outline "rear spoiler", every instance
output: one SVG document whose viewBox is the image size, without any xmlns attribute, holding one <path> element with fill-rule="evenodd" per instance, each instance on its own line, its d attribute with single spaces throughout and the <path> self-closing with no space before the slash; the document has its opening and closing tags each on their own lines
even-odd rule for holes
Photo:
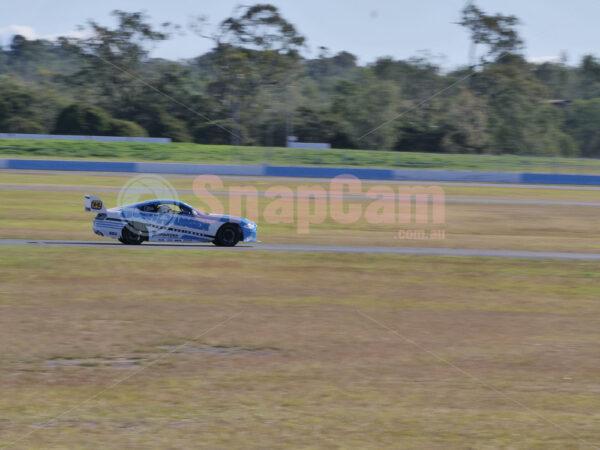
<svg viewBox="0 0 600 450">
<path fill-rule="evenodd" d="M 85 211 L 89 212 L 98 213 L 106 213 L 106 208 L 101 198 L 86 194 L 84 196 Z"/>
</svg>

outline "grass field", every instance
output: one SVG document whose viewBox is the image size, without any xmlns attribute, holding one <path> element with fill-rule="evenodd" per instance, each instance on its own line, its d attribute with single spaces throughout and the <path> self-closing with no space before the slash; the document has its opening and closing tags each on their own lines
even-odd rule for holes
<svg viewBox="0 0 600 450">
<path fill-rule="evenodd" d="M 600 445 L 599 349 L 600 327 L 599 263 L 540 260 L 378 255 L 352 255 L 186 250 L 174 248 L 57 248 L 0 246 L 0 448 L 30 449 L 215 448 L 512 448 L 563 449 L 596 448 Z M 259 224 L 259 239 L 272 243 L 364 244 L 600 252 L 599 212 L 590 207 L 470 204 L 446 204 L 445 241 L 394 241 L 399 225 L 337 224 L 329 220 L 312 226 L 310 234 L 298 235 L 294 224 Z M 0 172 L 0 237 L 93 239 L 90 214 L 83 211 L 82 192 L 97 193 L 112 207 L 127 177 L 38 174 Z M 446 197 L 597 202 L 598 191 L 445 186 Z M 169 178 L 184 200 L 199 206 L 202 202 L 191 193 L 192 178 Z M 225 179 L 224 190 L 232 184 L 249 184 L 264 192 L 269 183 Z M 300 182 L 282 183 L 295 189 Z"/>
<path fill-rule="evenodd" d="M 14 443 L 10 448 L 450 448 L 587 448 L 584 442 L 600 443 L 598 381 L 599 293 L 598 264 L 456 258 L 375 256 L 206 253 L 169 249 L 138 251 L 91 249 L 2 248 L 0 334 L 2 341 L 0 446 Z"/>
<path fill-rule="evenodd" d="M 509 155 L 496 156 L 486 155 L 455 155 L 424 153 L 354 150 L 321 150 L 274 148 L 240 147 L 205 145 L 184 143 L 162 144 L 130 143 L 108 143 L 89 141 L 59 141 L 0 139 L 0 158 L 20 157 L 29 158 L 65 158 L 74 159 L 179 162 L 234 164 L 306 165 L 426 169 L 562 173 L 600 174 L 600 160 L 577 158 L 528 157 Z"/>
</svg>

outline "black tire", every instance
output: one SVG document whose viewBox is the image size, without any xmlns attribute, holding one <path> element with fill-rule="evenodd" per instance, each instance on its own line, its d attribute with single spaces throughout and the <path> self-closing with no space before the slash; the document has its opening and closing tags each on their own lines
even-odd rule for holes
<svg viewBox="0 0 600 450">
<path fill-rule="evenodd" d="M 240 230 L 238 226 L 233 224 L 225 224 L 220 227 L 213 242 L 216 246 L 227 247 L 232 247 L 236 245 L 241 239 L 241 234 Z"/>
<path fill-rule="evenodd" d="M 119 241 L 127 245 L 138 245 L 148 239 L 146 228 L 142 225 L 135 223 L 129 223 L 124 227 L 123 227 Z"/>
</svg>

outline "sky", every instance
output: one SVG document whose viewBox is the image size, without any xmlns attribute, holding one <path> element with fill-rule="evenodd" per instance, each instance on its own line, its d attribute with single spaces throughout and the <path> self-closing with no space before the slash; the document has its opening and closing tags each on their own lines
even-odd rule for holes
<svg viewBox="0 0 600 450">
<path fill-rule="evenodd" d="M 466 0 L 256 0 L 256 3 L 271 3 L 277 6 L 284 17 L 295 25 L 299 32 L 307 38 L 307 48 L 304 53 L 306 57 L 317 57 L 320 45 L 327 47 L 332 54 L 342 51 L 348 51 L 358 56 L 360 63 L 365 64 L 384 56 L 405 59 L 415 56 L 429 55 L 443 67 L 450 69 L 468 62 L 469 35 L 457 23 Z M 226 0 L 104 0 L 100 1 L 78 0 L 0 0 L 0 45 L 7 45 L 14 34 L 20 33 L 29 38 L 54 38 L 61 35 L 78 36 L 78 25 L 84 25 L 89 18 L 106 25 L 115 23 L 109 12 L 115 9 L 130 11 L 145 11 L 152 22 L 157 24 L 167 21 L 180 24 L 185 31 L 192 17 L 206 16 L 213 29 L 221 21 L 231 15 L 237 5 L 255 3 Z M 526 43 L 525 56 L 533 61 L 557 60 L 564 52 L 568 57 L 567 64 L 576 65 L 584 54 L 600 55 L 600 27 L 596 26 L 600 13 L 600 0 L 476 0 L 476 4 L 487 13 L 515 14 L 522 22 L 519 30 Z M 191 58 L 209 50 L 212 45 L 210 41 L 188 31 L 156 46 L 153 56 L 171 59 Z"/>
</svg>

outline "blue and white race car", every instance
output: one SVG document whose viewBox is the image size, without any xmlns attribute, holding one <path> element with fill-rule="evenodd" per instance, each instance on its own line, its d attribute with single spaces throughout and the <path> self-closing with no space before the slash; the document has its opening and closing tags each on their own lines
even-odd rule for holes
<svg viewBox="0 0 600 450">
<path fill-rule="evenodd" d="M 145 241 L 156 242 L 213 242 L 216 246 L 234 247 L 238 242 L 257 242 L 257 224 L 247 219 L 224 215 L 204 213 L 180 201 L 174 200 L 153 200 L 107 209 L 100 198 L 85 194 L 85 210 L 97 214 L 94 219 L 93 230 L 96 235 L 117 239 L 124 244 L 137 245 Z"/>
</svg>

